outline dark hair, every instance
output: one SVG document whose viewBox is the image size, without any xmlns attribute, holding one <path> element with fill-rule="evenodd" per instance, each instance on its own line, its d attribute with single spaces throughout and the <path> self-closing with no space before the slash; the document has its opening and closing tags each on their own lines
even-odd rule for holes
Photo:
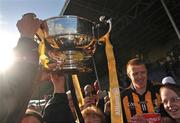
<svg viewBox="0 0 180 123">
<path fill-rule="evenodd" d="M 167 88 L 174 91 L 179 97 L 180 95 L 180 85 L 167 83 L 163 85 L 162 85 L 160 89 L 161 90 L 163 88 Z"/>
</svg>

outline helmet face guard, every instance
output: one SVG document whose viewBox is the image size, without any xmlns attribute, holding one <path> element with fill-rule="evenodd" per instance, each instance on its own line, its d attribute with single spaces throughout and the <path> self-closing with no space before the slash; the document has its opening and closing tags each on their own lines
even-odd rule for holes
<svg viewBox="0 0 180 123">
<path fill-rule="evenodd" d="M 84 63 L 92 57 L 96 49 L 96 44 L 97 40 L 94 33 L 95 31 L 95 24 L 92 22 L 86 19 L 76 16 L 58 16 L 60 17 L 55 17 L 45 20 L 43 24 L 42 23 L 42 27 L 37 33 L 37 35 L 41 41 L 40 42 L 39 46 L 40 60 L 41 65 L 47 68 L 48 69 L 55 70 L 59 70 L 65 72 L 84 72 L 92 70 L 84 64 Z M 47 65 L 51 63 L 56 64 L 51 67 L 51 68 Z"/>
</svg>

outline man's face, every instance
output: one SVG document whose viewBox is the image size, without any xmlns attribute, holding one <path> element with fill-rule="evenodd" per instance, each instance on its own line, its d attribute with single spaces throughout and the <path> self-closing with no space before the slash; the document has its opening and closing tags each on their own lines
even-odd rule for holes
<svg viewBox="0 0 180 123">
<path fill-rule="evenodd" d="M 144 89 L 146 87 L 147 81 L 147 71 L 145 65 L 129 65 L 127 69 L 127 74 L 131 80 L 133 84 L 136 89 Z"/>
</svg>

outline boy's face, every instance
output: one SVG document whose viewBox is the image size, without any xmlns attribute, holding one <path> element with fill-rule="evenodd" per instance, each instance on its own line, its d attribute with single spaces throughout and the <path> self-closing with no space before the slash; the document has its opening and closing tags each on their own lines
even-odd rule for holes
<svg viewBox="0 0 180 123">
<path fill-rule="evenodd" d="M 146 65 L 129 65 L 127 69 L 127 74 L 128 76 L 131 80 L 133 84 L 136 89 L 144 89 L 146 87 L 147 81 L 147 70 L 145 66 Z"/>
</svg>

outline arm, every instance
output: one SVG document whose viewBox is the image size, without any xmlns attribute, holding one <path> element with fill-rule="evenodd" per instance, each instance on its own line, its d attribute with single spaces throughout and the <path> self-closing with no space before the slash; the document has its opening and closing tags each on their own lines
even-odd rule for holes
<svg viewBox="0 0 180 123">
<path fill-rule="evenodd" d="M 14 64 L 6 73 L 0 74 L 0 96 L 1 100 L 0 103 L 1 107 L 0 114 L 0 119 L 1 123 L 19 123 L 25 111 L 31 96 L 33 89 L 35 83 L 33 83 L 36 76 L 38 65 L 38 61 L 37 44 L 33 41 L 33 37 L 37 29 L 39 28 L 40 22 L 38 19 L 35 19 L 30 16 L 27 16 L 22 18 L 22 19 L 18 21 L 17 26 L 20 32 L 21 36 L 21 37 L 18 42 L 17 46 L 14 50 L 15 53 L 17 58 L 16 62 Z"/>
<path fill-rule="evenodd" d="M 56 73 L 51 73 L 51 80 L 54 86 L 54 94 L 53 98 L 49 101 L 45 108 L 44 114 L 43 117 L 45 122 L 48 123 L 58 122 L 59 123 L 74 123 L 74 120 L 73 115 L 69 106 L 69 102 L 66 94 L 65 91 L 64 84 L 65 86 L 65 78 L 62 74 Z"/>
<path fill-rule="evenodd" d="M 55 93 L 52 99 L 48 103 L 45 108 L 44 115 L 43 113 L 43 118 L 46 123 L 51 123 L 55 122 L 59 123 L 63 122 L 61 123 L 74 123 L 74 119 L 70 109 L 68 99 L 66 93 Z"/>
</svg>

